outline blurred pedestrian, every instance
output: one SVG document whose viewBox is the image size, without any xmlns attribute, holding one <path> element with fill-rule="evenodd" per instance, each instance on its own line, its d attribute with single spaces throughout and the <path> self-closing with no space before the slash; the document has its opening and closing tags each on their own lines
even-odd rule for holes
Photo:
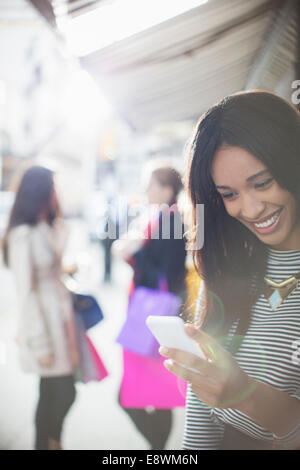
<svg viewBox="0 0 300 470">
<path fill-rule="evenodd" d="M 122 234 L 124 230 L 124 225 L 128 219 L 128 208 L 127 204 L 122 198 L 118 198 L 116 196 L 112 197 L 107 197 L 107 208 L 105 218 L 105 224 L 103 230 L 103 235 L 101 232 L 100 241 L 104 251 L 104 270 L 103 283 L 110 283 L 112 276 L 112 259 L 111 248 L 114 241 L 119 239 Z"/>
<path fill-rule="evenodd" d="M 103 233 L 99 240 L 104 252 L 104 270 L 103 283 L 111 283 L 112 265 L 112 261 L 111 248 L 113 243 L 118 237 L 119 228 L 118 225 L 118 204 L 117 195 L 119 186 L 114 162 L 108 162 L 109 166 L 103 174 L 101 178 L 102 184 L 106 199 L 106 204 L 105 221 L 103 229 Z M 112 230 L 113 233 L 108 233 Z"/>
<path fill-rule="evenodd" d="M 152 172 L 147 191 L 147 195 L 149 204 L 164 206 L 149 224 L 146 230 L 147 238 L 139 240 L 127 240 L 121 239 L 113 245 L 113 252 L 128 262 L 133 268 L 133 281 L 130 291 L 130 296 L 134 293 L 135 289 L 142 286 L 159 291 L 162 280 L 166 285 L 167 290 L 180 296 L 184 302 L 185 290 L 185 239 L 177 237 L 175 226 L 179 223 L 182 231 L 182 222 L 176 203 L 178 195 L 182 188 L 181 177 L 175 169 L 170 167 L 159 167 Z M 148 357 L 123 349 L 123 374 L 119 397 L 120 404 L 130 417 L 137 428 L 149 442 L 152 449 L 163 449 L 170 434 L 172 423 L 172 408 L 179 406 L 184 406 L 184 391 L 179 389 L 177 380 L 172 380 L 172 376 L 164 367 L 161 358 Z M 167 214 L 170 221 L 170 237 L 163 236 L 162 221 Z"/>
<path fill-rule="evenodd" d="M 61 280 L 61 260 L 67 237 L 66 229 L 59 218 L 60 210 L 51 170 L 35 165 L 25 172 L 19 186 L 11 213 L 4 243 L 4 253 L 6 262 L 14 273 L 20 306 L 20 315 L 18 325 L 18 339 L 21 365 L 25 372 L 40 375 L 39 398 L 35 419 L 36 435 L 35 450 L 54 450 L 61 449 L 61 434 L 64 419 L 75 399 L 75 392 L 73 372 L 79 361 L 71 300 Z"/>
</svg>

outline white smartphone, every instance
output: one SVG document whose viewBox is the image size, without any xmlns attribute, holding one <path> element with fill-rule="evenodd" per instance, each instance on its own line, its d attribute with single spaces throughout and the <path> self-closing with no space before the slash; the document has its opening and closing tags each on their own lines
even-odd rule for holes
<svg viewBox="0 0 300 470">
<path fill-rule="evenodd" d="M 202 358 L 203 359 L 207 359 L 201 349 L 184 331 L 184 321 L 180 317 L 168 316 L 149 316 L 146 320 L 146 324 L 161 346 L 177 349 L 193 354 Z"/>
</svg>

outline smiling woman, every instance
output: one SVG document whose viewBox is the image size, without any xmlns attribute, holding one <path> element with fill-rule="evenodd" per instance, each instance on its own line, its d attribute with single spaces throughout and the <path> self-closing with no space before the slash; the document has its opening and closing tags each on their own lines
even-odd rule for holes
<svg viewBox="0 0 300 470">
<path fill-rule="evenodd" d="M 189 449 L 270 449 L 274 446 L 295 449 L 300 447 L 300 374 L 298 361 L 293 361 L 294 345 L 300 337 L 300 248 L 300 118 L 296 109 L 274 94 L 261 91 L 249 91 L 229 96 L 214 106 L 202 116 L 196 128 L 192 143 L 188 178 L 190 198 L 195 211 L 198 204 L 205 204 L 205 242 L 203 248 L 194 252 L 197 269 L 203 281 L 199 298 L 195 326 L 186 326 L 186 332 L 206 351 L 207 361 L 177 350 L 160 351 L 169 358 L 165 365 L 170 371 L 189 382 L 187 398 L 185 431 L 183 447 Z M 198 373 L 190 372 L 178 363 L 197 369 Z"/>
</svg>

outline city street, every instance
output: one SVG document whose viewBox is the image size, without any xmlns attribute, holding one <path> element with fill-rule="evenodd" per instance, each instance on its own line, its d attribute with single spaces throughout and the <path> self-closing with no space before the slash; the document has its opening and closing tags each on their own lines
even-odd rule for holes
<svg viewBox="0 0 300 470">
<path fill-rule="evenodd" d="M 113 278 L 111 284 L 102 284 L 103 260 L 102 248 L 96 244 L 89 244 L 84 225 L 80 222 L 71 222 L 70 227 L 71 235 L 67 252 L 67 258 L 76 260 L 79 265 L 81 284 L 97 295 L 105 316 L 104 321 L 88 332 L 98 350 L 109 372 L 109 376 L 99 383 L 77 384 L 77 398 L 66 419 L 62 441 L 65 449 L 92 449 L 96 450 L 115 449 L 148 449 L 148 443 L 136 430 L 133 424 L 117 403 L 118 390 L 121 377 L 121 347 L 114 341 L 124 320 L 127 298 L 127 291 L 131 276 L 131 269 L 122 262 L 115 262 L 113 266 Z M 17 304 L 13 278 L 9 270 L 1 264 L 0 275 L 1 290 L 0 295 L 0 375 L 1 392 L 0 409 L 0 449 L 33 449 L 34 429 L 33 420 L 38 394 L 38 378 L 22 372 L 19 365 L 16 337 Z M 167 443 L 167 449 L 180 449 L 183 427 L 184 409 L 175 409 L 174 414 L 174 422 L 172 432 Z"/>
<path fill-rule="evenodd" d="M 163 0 L 0 0 L 0 450 L 60 449 L 97 451 L 95 457 L 131 451 L 179 450 L 261 450 L 300 449 L 300 371 L 299 367 L 300 309 L 300 0 Z M 150 330 L 165 349 L 166 358 L 160 358 Z M 69 231 L 67 246 L 64 230 L 54 227 L 62 216 Z M 8 233 L 11 270 L 5 263 Z M 23 225 L 35 227 L 28 240 Z M 155 407 L 173 407 L 165 412 L 157 413 Z M 103 464 L 123 464 L 117 459 Z M 186 393 L 187 385 L 196 393 Z M 149 441 L 137 430 L 142 428 Z M 67 293 L 60 281 L 66 281 Z"/>
</svg>

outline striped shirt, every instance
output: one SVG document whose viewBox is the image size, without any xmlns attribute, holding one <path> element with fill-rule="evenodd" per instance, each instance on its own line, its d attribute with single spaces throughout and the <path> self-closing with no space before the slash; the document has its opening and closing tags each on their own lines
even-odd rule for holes
<svg viewBox="0 0 300 470">
<path fill-rule="evenodd" d="M 276 310 L 272 311 L 264 295 L 260 296 L 252 309 L 250 326 L 238 351 L 234 356 L 240 366 L 248 375 L 293 397 L 300 399 L 300 280 L 298 286 Z M 194 393 L 189 384 L 187 392 L 185 427 L 182 448 L 191 450 L 202 449 L 212 450 L 220 447 L 224 431 L 224 423 L 228 424 L 253 438 L 269 441 L 276 440 L 284 444 L 292 442 L 300 437 L 300 424 L 286 436 L 276 436 L 256 423 L 243 413 L 233 408 L 220 409 L 207 407 Z M 281 282 L 300 271 L 300 250 L 286 251 L 280 251 L 269 249 L 267 268 L 267 277 L 277 282 Z"/>
</svg>

